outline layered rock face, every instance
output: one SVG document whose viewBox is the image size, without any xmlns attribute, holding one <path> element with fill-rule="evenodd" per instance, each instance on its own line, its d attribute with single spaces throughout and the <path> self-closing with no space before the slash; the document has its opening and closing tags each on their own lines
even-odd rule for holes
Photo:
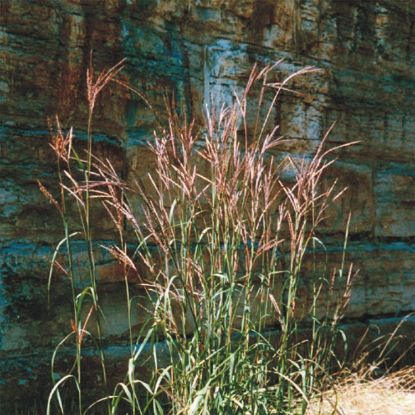
<svg viewBox="0 0 415 415">
<path fill-rule="evenodd" d="M 163 112 L 165 94 L 172 94 L 191 119 L 201 120 L 204 106 L 214 100 L 229 102 L 233 93 L 243 87 L 254 62 L 269 64 L 284 59 L 279 68 L 285 74 L 312 64 L 321 71 L 302 78 L 295 85 L 302 96 L 283 95 L 276 111 L 281 134 L 290 140 L 284 149 L 300 156 L 313 152 L 332 123 L 336 123 L 327 144 L 359 143 L 336 153 L 339 159 L 329 174 L 350 188 L 334 210 L 324 237 L 336 256 L 336 248 L 342 239 L 347 213 L 353 211 L 348 256 L 360 270 L 353 292 L 347 317 L 362 320 L 408 313 L 415 310 L 415 5 L 412 0 L 346 1 L 314 0 L 101 0 L 97 1 L 69 0 L 3 0 L 0 5 L 0 53 L 2 70 L 0 74 L 0 154 L 0 357 L 0 402 L 12 391 L 41 396 L 42 385 L 40 380 L 54 347 L 70 329 L 71 306 L 65 281 L 56 280 L 52 304 L 48 309 L 47 284 L 49 263 L 55 244 L 64 236 L 59 215 L 38 190 L 37 178 L 56 191 L 56 164 L 49 145 L 49 119 L 59 115 L 63 126 L 74 126 L 77 146 L 85 143 L 87 114 L 85 72 L 92 59 L 96 71 L 109 67 L 127 57 L 121 79 L 144 93 L 156 111 Z M 151 138 L 157 119 L 141 99 L 118 84 L 111 84 L 102 94 L 97 105 L 95 121 L 95 153 L 109 157 L 126 180 L 133 180 L 152 168 L 152 159 L 145 143 Z M 126 332 L 125 300 L 109 255 L 100 250 L 97 258 L 103 285 L 103 302 L 108 317 L 104 325 L 104 334 L 110 345 Z M 99 210 L 93 218 L 97 243 L 112 238 L 111 222 Z M 86 254 L 81 243 L 75 246 L 80 263 Z M 138 313 L 134 318 L 137 325 L 143 317 Z M 6 403 L 12 408 L 15 404 L 9 396 Z"/>
</svg>

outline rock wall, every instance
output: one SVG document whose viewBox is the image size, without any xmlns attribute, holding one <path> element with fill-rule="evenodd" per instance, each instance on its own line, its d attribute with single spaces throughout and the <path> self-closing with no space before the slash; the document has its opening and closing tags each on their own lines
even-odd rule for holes
<svg viewBox="0 0 415 415">
<path fill-rule="evenodd" d="M 12 390 L 16 397 L 23 393 L 35 399 L 41 397 L 43 377 L 53 348 L 70 329 L 70 306 L 64 281 L 56 281 L 51 309 L 47 307 L 47 276 L 51 254 L 63 231 L 57 214 L 40 193 L 36 183 L 37 178 L 52 188 L 56 180 L 56 169 L 49 145 L 48 117 L 59 115 L 64 126 L 74 125 L 78 144 L 84 142 L 87 108 L 85 97 L 85 71 L 92 56 L 96 70 L 110 67 L 123 58 L 127 58 L 122 78 L 145 93 L 156 109 L 163 111 L 163 95 L 171 92 L 191 117 L 200 118 L 202 109 L 213 94 L 226 101 L 243 85 L 254 62 L 271 63 L 284 58 L 281 69 L 287 73 L 310 64 L 322 70 L 304 78 L 295 85 L 305 94 L 300 98 L 284 95 L 278 109 L 281 134 L 292 140 L 284 150 L 300 154 L 311 153 L 332 123 L 337 122 L 328 142 L 335 144 L 358 140 L 359 144 L 338 152 L 339 160 L 331 174 L 350 189 L 333 215 L 334 224 L 326 229 L 326 240 L 335 250 L 344 228 L 344 212 L 353 211 L 349 257 L 361 270 L 354 288 L 348 316 L 353 321 L 382 317 L 387 326 L 387 317 L 415 311 L 415 3 L 411 0 L 164 0 L 1 0 L 0 5 L 0 53 L 2 69 L 0 73 L 0 310 L 0 397 L 2 402 Z M 140 99 L 120 86 L 111 85 L 100 98 L 96 112 L 95 145 L 97 154 L 109 156 L 128 180 L 151 168 L 152 162 L 145 144 L 155 125 L 155 118 Z M 110 259 L 103 251 L 98 256 L 101 278 L 107 282 L 103 297 L 107 314 L 104 333 L 110 348 L 125 331 L 123 288 L 114 283 Z M 99 212 L 94 219 L 97 240 L 107 240 L 111 234 L 110 223 Z M 80 243 L 76 250 L 81 262 L 85 249 Z M 11 398 L 7 398 L 8 405 L 19 405 Z M 135 315 L 136 323 L 143 317 Z"/>
</svg>

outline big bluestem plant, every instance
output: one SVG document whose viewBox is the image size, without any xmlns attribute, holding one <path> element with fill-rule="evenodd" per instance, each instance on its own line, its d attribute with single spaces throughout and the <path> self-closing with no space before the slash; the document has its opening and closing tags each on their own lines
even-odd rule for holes
<svg viewBox="0 0 415 415">
<path fill-rule="evenodd" d="M 148 143 L 155 160 L 153 169 L 124 183 L 110 162 L 93 156 L 93 111 L 98 94 L 107 83 L 115 80 L 123 65 L 119 64 L 95 78 L 88 72 L 89 117 L 86 156 L 81 157 L 73 150 L 71 129 L 66 138 L 59 127 L 52 146 L 58 158 L 61 201 L 56 201 L 42 185 L 42 190 L 59 211 L 63 219 L 65 236 L 59 247 L 66 246 L 67 265 L 59 265 L 73 282 L 71 240 L 75 235 L 68 225 L 65 208 L 66 199 L 72 199 L 78 207 L 81 228 L 75 231 L 87 242 L 91 282 L 81 292 L 72 282 L 73 330 L 62 342 L 76 341 L 76 357 L 73 370 L 54 384 L 48 407 L 55 398 L 63 412 L 59 391 L 70 378 L 77 386 L 80 413 L 101 409 L 113 414 L 126 410 L 134 414 L 232 414 L 305 413 L 310 398 L 327 378 L 330 366 L 335 362 L 336 325 L 348 303 L 353 272 L 351 266 L 346 267 L 344 254 L 337 270 L 323 272 L 321 267 L 304 267 L 305 260 L 324 244 L 317 236 L 319 227 L 327 217 L 328 208 L 343 194 L 344 189 L 336 189 L 335 183 L 322 185 L 325 172 L 334 161 L 330 156 L 337 148 L 325 149 L 326 135 L 311 157 L 295 158 L 278 151 L 284 139 L 278 136 L 278 126 L 272 124 L 276 103 L 294 77 L 312 72 L 314 68 L 305 68 L 279 82 L 270 82 L 275 67 L 253 68 L 243 93 L 235 95 L 232 105 L 206 110 L 203 126 L 188 121 L 172 107 L 166 108 L 167 122 Z M 90 317 L 100 312 L 90 215 L 92 199 L 99 199 L 117 229 L 113 245 L 106 247 L 120 265 L 119 270 L 124 276 L 129 332 L 130 356 L 124 381 L 117 384 L 113 392 L 86 408 L 82 401 L 83 389 L 81 363 L 83 338 L 89 335 Z M 146 310 L 149 318 L 137 334 L 132 328 L 131 315 L 135 306 L 130 292 L 132 282 L 147 293 Z M 105 355 L 100 346 L 100 318 L 95 318 L 97 338 L 104 380 L 106 376 Z M 339 278 L 343 283 L 343 294 L 325 308 Z M 299 298 L 298 289 L 305 279 L 310 290 L 305 298 Z M 145 361 L 152 374 L 143 377 L 135 369 Z M 308 321 L 308 336 L 301 339 L 299 325 Z M 254 107 L 249 102 L 255 94 Z"/>
</svg>

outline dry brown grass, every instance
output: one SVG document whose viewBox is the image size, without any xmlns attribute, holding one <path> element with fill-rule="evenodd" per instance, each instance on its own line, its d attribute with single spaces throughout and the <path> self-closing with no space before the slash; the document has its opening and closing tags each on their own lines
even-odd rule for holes
<svg viewBox="0 0 415 415">
<path fill-rule="evenodd" d="M 306 415 L 414 415 L 415 413 L 415 366 L 413 366 L 374 380 L 367 380 L 357 375 L 349 377 L 331 390 L 321 396 L 319 400 L 312 403 Z"/>
</svg>

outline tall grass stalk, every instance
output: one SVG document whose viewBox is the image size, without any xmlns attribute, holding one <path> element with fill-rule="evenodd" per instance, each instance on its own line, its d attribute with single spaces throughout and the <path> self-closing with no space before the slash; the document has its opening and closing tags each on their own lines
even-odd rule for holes
<svg viewBox="0 0 415 415">
<path fill-rule="evenodd" d="M 80 415 L 83 409 L 81 388 L 82 378 L 82 370 L 81 366 L 82 354 L 82 345 L 84 337 L 91 335 L 87 329 L 88 323 L 93 313 L 97 314 L 96 323 L 97 339 L 95 339 L 98 346 L 104 384 L 106 384 L 106 378 L 105 357 L 102 351 L 101 342 L 102 338 L 100 321 L 96 272 L 93 243 L 91 232 L 90 213 L 90 187 L 91 180 L 93 136 L 92 130 L 94 106 L 99 93 L 122 69 L 123 60 L 109 70 L 101 72 L 95 80 L 92 68 L 87 70 L 87 92 L 88 110 L 87 143 L 86 158 L 80 157 L 73 147 L 73 132 L 72 128 L 65 136 L 63 132 L 58 118 L 56 118 L 56 131 L 52 132 L 51 146 L 57 156 L 57 167 L 60 190 L 60 197 L 58 202 L 39 181 L 39 187 L 42 192 L 58 210 L 62 219 L 65 238 L 58 244 L 53 257 L 49 274 L 48 289 L 49 297 L 54 267 L 68 277 L 71 285 L 73 312 L 73 318 L 71 322 L 72 332 L 60 342 L 53 355 L 51 368 L 54 385 L 50 397 L 56 394 L 61 412 L 64 410 L 58 387 L 72 377 L 78 391 L 78 406 Z M 55 358 L 60 347 L 68 341 L 75 337 L 75 362 L 70 374 L 66 375 L 55 383 L 54 368 Z M 87 246 L 89 282 L 84 287 L 81 283 L 82 279 L 74 270 L 73 252 L 71 238 L 81 235 Z M 77 231 L 70 233 L 69 229 L 70 217 L 68 213 L 68 199 L 75 203 L 77 212 L 79 227 Z M 66 247 L 66 261 L 64 265 L 57 261 L 57 257 L 62 246 Z M 51 399 L 48 399 L 47 412 L 50 412 Z M 79 177 L 83 177 L 83 183 L 80 182 Z M 71 373 L 76 372 L 76 377 Z"/>
<path fill-rule="evenodd" d="M 340 197 L 344 190 L 322 184 L 325 171 L 334 161 L 328 158 L 335 148 L 325 149 L 326 136 L 311 157 L 295 158 L 290 155 L 283 157 L 279 149 L 284 140 L 278 136 L 278 126 L 271 124 L 276 101 L 294 78 L 314 71 L 309 67 L 289 76 L 282 82 L 271 81 L 275 67 L 253 68 L 242 95 L 235 95 L 233 105 L 206 111 L 204 124 L 196 126 L 173 108 L 167 108 L 167 119 L 164 130 L 157 132 L 149 144 L 155 161 L 153 170 L 127 184 L 122 181 L 109 161 L 94 158 L 92 124 L 95 101 L 102 88 L 116 77 L 122 68 L 122 62 L 94 79 L 90 69 L 87 76 L 89 111 L 87 157 L 81 158 L 72 147 L 72 130 L 65 139 L 60 127 L 53 146 L 58 157 L 61 200 L 59 204 L 44 187 L 44 192 L 61 212 L 64 225 L 68 264 L 61 267 L 71 280 L 76 356 L 74 370 L 54 385 L 49 402 L 55 394 L 63 412 L 59 391 L 65 381 L 73 377 L 79 390 L 79 412 L 91 411 L 106 403 L 108 413 L 115 414 L 127 410 L 133 414 L 234 414 L 305 413 L 310 399 L 325 381 L 336 357 L 333 352 L 337 334 L 336 324 L 348 302 L 353 271 L 346 265 L 344 256 L 339 269 L 328 274 L 319 267 L 305 268 L 304 261 L 325 245 L 317 237 L 320 224 L 326 219 L 328 207 Z M 90 214 L 92 199 L 99 199 L 114 222 L 118 242 L 107 248 L 121 265 L 124 275 L 131 354 L 125 379 L 117 384 L 113 392 L 85 408 L 81 399 L 83 386 L 81 374 L 82 338 L 89 335 L 90 316 L 100 312 Z M 67 224 L 65 198 L 74 199 L 78 208 L 82 236 L 88 247 L 90 282 L 81 292 L 74 283 L 71 248 L 72 233 Z M 132 300 L 130 293 L 131 274 L 136 276 L 135 284 L 147 292 L 151 319 L 134 338 L 131 325 Z M 140 377 L 135 367 L 142 365 L 147 348 L 152 348 L 151 376 Z M 340 278 L 345 291 L 331 307 L 325 307 L 325 297 L 331 299 Z M 301 339 L 299 325 L 311 326 L 311 337 Z M 306 283 L 311 289 L 304 299 L 299 296 L 299 287 Z M 103 377 L 106 381 L 105 355 L 99 347 Z M 96 317 L 98 346 L 102 338 L 100 320 Z M 278 335 L 270 334 L 270 328 L 278 328 Z M 251 110 L 251 100 L 255 100 L 256 109 Z M 159 365 L 166 358 L 169 363 Z"/>
</svg>

